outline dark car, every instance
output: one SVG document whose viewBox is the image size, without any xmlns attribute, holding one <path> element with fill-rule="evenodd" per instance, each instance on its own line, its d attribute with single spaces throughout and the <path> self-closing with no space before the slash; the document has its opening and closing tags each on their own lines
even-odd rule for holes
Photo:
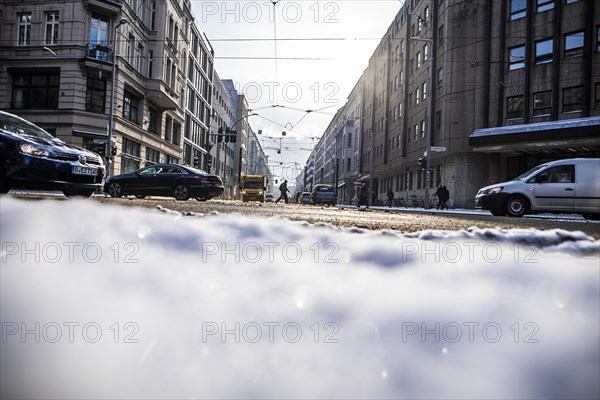
<svg viewBox="0 0 600 400">
<path fill-rule="evenodd" d="M 302 192 L 299 198 L 299 203 L 302 204 L 311 204 L 312 202 L 312 197 L 311 192 Z"/>
<path fill-rule="evenodd" d="M 312 203 L 317 205 L 319 204 L 336 205 L 337 201 L 337 196 L 335 191 L 332 185 L 323 184 L 319 184 L 314 186 L 311 195 Z"/>
<path fill-rule="evenodd" d="M 0 193 L 6 193 L 12 188 L 48 190 L 61 190 L 67 196 L 91 196 L 93 192 L 101 188 L 105 170 L 101 157 L 97 154 L 77 146 L 65 143 L 31 122 L 12 114 L 0 111 Z"/>
<path fill-rule="evenodd" d="M 220 177 L 205 172 L 191 167 L 174 164 L 157 164 L 146 167 L 134 172 L 116 176 L 109 178 L 105 184 L 104 191 L 112 197 L 120 197 L 126 195 L 134 195 L 139 198 L 150 196 L 171 196 L 183 201 L 187 200 L 192 197 L 200 201 L 205 201 L 223 194 L 224 188 Z"/>
</svg>

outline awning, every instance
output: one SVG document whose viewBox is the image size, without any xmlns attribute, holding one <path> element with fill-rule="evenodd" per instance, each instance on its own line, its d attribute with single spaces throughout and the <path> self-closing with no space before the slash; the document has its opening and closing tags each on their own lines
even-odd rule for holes
<svg viewBox="0 0 600 400">
<path fill-rule="evenodd" d="M 338 188 L 342 187 L 346 185 L 346 182 L 342 181 L 343 182 L 339 182 L 337 186 Z"/>
<path fill-rule="evenodd" d="M 517 145 L 528 142 L 537 142 L 546 144 L 554 140 L 558 144 L 566 145 L 576 140 L 583 140 L 587 139 L 592 142 L 600 142 L 598 133 L 600 128 L 600 117 L 592 117 L 588 118 L 583 118 L 527 124 L 489 128 L 479 129 L 475 130 L 469 137 L 469 145 L 475 147 L 484 147 L 510 145 Z"/>
<path fill-rule="evenodd" d="M 359 178 L 354 181 L 356 183 L 364 183 L 369 181 L 370 175 L 366 175 Z"/>
<path fill-rule="evenodd" d="M 103 138 L 107 140 L 108 136 L 106 132 L 95 132 L 79 130 L 73 130 L 73 136 L 85 137 L 96 138 Z"/>
</svg>

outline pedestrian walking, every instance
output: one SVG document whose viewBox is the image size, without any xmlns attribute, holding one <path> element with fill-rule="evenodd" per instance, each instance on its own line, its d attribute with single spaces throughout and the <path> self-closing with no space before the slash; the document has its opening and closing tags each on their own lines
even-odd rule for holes
<svg viewBox="0 0 600 400">
<path fill-rule="evenodd" d="M 280 193 L 280 197 L 274 202 L 278 203 L 281 199 L 285 199 L 284 200 L 287 205 L 289 202 L 289 200 L 287 194 L 287 193 L 291 191 L 287 188 L 287 180 L 285 180 L 279 187 Z"/>
<path fill-rule="evenodd" d="M 448 211 L 451 207 L 448 207 L 448 200 L 450 200 L 450 192 L 446 186 L 440 186 L 436 192 L 437 195 L 440 200 L 438 205 L 438 209 L 443 210 L 445 206 Z"/>
<path fill-rule="evenodd" d="M 394 197 L 394 193 L 391 188 L 390 188 L 387 193 L 388 203 L 388 207 L 391 208 L 393 203 Z"/>
</svg>

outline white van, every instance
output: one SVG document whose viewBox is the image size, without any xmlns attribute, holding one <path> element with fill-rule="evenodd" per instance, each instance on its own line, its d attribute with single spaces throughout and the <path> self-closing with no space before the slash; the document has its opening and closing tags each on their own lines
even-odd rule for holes
<svg viewBox="0 0 600 400">
<path fill-rule="evenodd" d="M 487 186 L 479 190 L 475 198 L 476 207 L 488 210 L 494 215 L 520 217 L 529 213 L 551 212 L 556 213 L 580 213 L 587 219 L 600 220 L 600 158 L 576 158 L 549 162 L 538 166 L 517 177 L 510 181 Z"/>
</svg>

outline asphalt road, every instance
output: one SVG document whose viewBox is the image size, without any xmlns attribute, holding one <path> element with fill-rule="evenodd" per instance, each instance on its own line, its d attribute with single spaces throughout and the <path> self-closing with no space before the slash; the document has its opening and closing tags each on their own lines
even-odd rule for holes
<svg viewBox="0 0 600 400">
<path fill-rule="evenodd" d="M 116 205 L 126 207 L 142 207 L 155 209 L 159 207 L 187 214 L 194 213 L 207 214 L 212 212 L 248 215 L 263 217 L 282 217 L 290 220 L 307 222 L 312 224 L 323 223 L 343 227 L 354 227 L 372 230 L 393 230 L 403 232 L 416 232 L 426 230 L 438 230 L 451 231 L 465 229 L 472 227 L 514 229 L 533 228 L 541 230 L 560 229 L 571 231 L 581 231 L 600 241 L 600 222 L 577 219 L 552 218 L 522 218 L 498 217 L 483 213 L 461 214 L 454 212 L 429 211 L 414 209 L 404 209 L 398 210 L 341 208 L 309 205 L 264 203 L 217 200 L 199 202 L 193 199 L 186 201 L 177 201 L 173 198 L 157 197 L 138 199 L 133 197 L 113 198 L 101 196 L 94 196 L 89 201 L 107 205 Z M 28 200 L 52 199 L 58 201 L 69 201 L 62 194 L 21 192 L 10 192 L 7 196 Z"/>
<path fill-rule="evenodd" d="M 211 200 L 207 202 L 199 202 L 193 199 L 183 202 L 168 198 L 148 198 L 143 200 L 130 197 L 117 199 L 113 198 L 95 197 L 92 201 L 108 204 L 132 207 L 144 207 L 155 208 L 160 207 L 185 213 L 199 213 L 206 214 L 211 212 L 244 214 L 265 217 L 281 217 L 295 221 L 305 221 L 309 223 L 325 223 L 343 227 L 355 227 L 373 230 L 387 229 L 405 232 L 414 232 L 431 229 L 438 230 L 460 230 L 476 226 L 480 228 L 535 228 L 540 230 L 561 229 L 572 231 L 581 231 L 600 241 L 600 223 L 581 220 L 568 220 L 556 218 L 522 218 L 496 217 L 489 214 L 459 214 L 448 212 L 417 210 L 408 209 L 399 211 L 354 209 L 308 205 L 263 203 L 244 203 L 236 201 Z"/>
</svg>

